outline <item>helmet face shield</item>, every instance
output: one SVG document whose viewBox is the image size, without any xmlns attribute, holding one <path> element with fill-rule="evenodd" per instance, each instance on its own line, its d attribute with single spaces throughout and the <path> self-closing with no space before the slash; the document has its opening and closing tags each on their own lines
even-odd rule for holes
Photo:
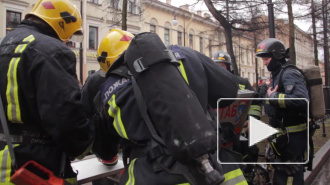
<svg viewBox="0 0 330 185">
<path fill-rule="evenodd" d="M 29 15 L 33 15 L 38 17 L 44 21 L 50 26 L 51 26 L 61 40 L 65 41 L 69 40 L 71 36 L 75 33 L 81 32 L 81 28 L 82 22 L 80 13 L 77 7 L 68 0 L 40 0 L 34 7 L 32 11 L 26 15 L 26 19 Z"/>
</svg>

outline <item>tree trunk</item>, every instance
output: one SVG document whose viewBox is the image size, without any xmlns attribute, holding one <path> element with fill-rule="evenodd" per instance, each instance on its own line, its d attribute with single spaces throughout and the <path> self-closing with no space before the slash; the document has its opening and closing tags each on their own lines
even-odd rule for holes
<svg viewBox="0 0 330 185">
<path fill-rule="evenodd" d="M 296 64 L 296 60 L 295 43 L 295 29 L 293 13 L 292 6 L 292 0 L 288 0 L 286 1 L 288 10 L 289 24 L 289 40 L 290 56 L 290 60 L 295 66 Z"/>
<path fill-rule="evenodd" d="M 204 0 L 205 3 L 207 7 L 213 16 L 218 20 L 220 24 L 224 29 L 225 33 L 226 45 L 227 52 L 231 57 L 232 65 L 234 72 L 234 74 L 239 75 L 238 73 L 238 69 L 236 60 L 233 49 L 232 32 L 232 27 L 228 20 L 221 14 L 217 11 L 213 4 L 211 0 Z"/>
<path fill-rule="evenodd" d="M 318 51 L 317 46 L 318 44 L 316 36 L 317 36 L 316 32 L 316 28 L 315 13 L 315 9 L 314 0 L 311 0 L 311 8 L 312 24 L 313 36 L 314 52 L 314 61 L 315 65 L 319 66 L 318 61 Z"/>
<path fill-rule="evenodd" d="M 123 0 L 122 13 L 122 30 L 127 30 L 127 0 Z"/>
</svg>

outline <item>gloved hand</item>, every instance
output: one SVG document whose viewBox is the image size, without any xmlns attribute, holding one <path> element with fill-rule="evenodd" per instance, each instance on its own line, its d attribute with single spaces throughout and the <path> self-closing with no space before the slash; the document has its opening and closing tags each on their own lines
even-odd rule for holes
<svg viewBox="0 0 330 185">
<path fill-rule="evenodd" d="M 107 166 L 115 166 L 118 162 L 118 155 L 116 155 L 113 159 L 109 160 L 104 160 L 100 158 L 97 157 L 98 161 Z"/>
</svg>

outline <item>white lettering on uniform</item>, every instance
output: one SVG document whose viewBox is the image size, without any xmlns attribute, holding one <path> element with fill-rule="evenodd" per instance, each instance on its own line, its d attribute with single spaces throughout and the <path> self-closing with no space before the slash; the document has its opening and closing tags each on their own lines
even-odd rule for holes
<svg viewBox="0 0 330 185">
<path fill-rule="evenodd" d="M 108 99 L 111 94 L 112 96 L 112 94 L 114 91 L 115 90 L 119 87 L 128 82 L 128 79 L 124 78 L 123 78 L 119 80 L 118 80 L 108 88 L 108 90 L 104 93 L 105 99 L 106 100 Z"/>
</svg>

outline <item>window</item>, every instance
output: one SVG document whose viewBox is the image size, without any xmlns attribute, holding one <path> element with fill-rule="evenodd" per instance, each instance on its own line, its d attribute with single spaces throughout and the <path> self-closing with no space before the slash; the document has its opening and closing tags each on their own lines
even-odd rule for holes
<svg viewBox="0 0 330 185">
<path fill-rule="evenodd" d="M 200 52 L 203 53 L 204 51 L 203 41 L 203 37 L 200 37 Z"/>
<path fill-rule="evenodd" d="M 164 31 L 164 37 L 165 45 L 170 45 L 170 30 L 167 28 L 165 28 Z"/>
<path fill-rule="evenodd" d="M 150 32 L 152 33 L 156 33 L 156 26 L 154 25 L 150 25 Z"/>
<path fill-rule="evenodd" d="M 182 33 L 183 32 L 179 31 L 177 33 L 178 38 L 177 36 L 178 41 L 178 45 L 181 46 L 182 46 Z"/>
<path fill-rule="evenodd" d="M 193 49 L 193 35 L 191 34 L 189 34 L 189 47 Z"/>
<path fill-rule="evenodd" d="M 16 12 L 7 10 L 6 15 L 6 33 L 7 33 L 12 30 L 20 24 L 21 20 L 21 14 L 20 12 Z"/>
<path fill-rule="evenodd" d="M 87 0 L 88 2 L 98 4 L 98 0 Z"/>
<path fill-rule="evenodd" d="M 242 72 L 242 76 L 240 77 L 244 78 L 244 72 Z"/>
<path fill-rule="evenodd" d="M 119 5 L 119 1 L 121 0 L 110 0 L 110 5 L 108 5 L 112 8 L 116 9 L 120 9 Z"/>
<path fill-rule="evenodd" d="M 138 14 L 137 9 L 137 4 L 136 0 L 128 0 L 128 3 L 127 12 L 134 14 Z"/>
<path fill-rule="evenodd" d="M 97 49 L 98 43 L 98 28 L 93 26 L 89 26 L 89 49 Z"/>
</svg>

